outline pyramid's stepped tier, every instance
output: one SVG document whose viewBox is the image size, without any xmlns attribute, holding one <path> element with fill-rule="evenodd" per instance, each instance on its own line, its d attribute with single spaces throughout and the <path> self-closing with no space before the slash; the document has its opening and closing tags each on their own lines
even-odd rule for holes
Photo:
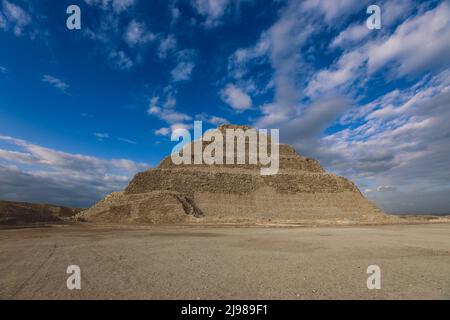
<svg viewBox="0 0 450 320">
<path fill-rule="evenodd" d="M 318 161 L 308 158 L 300 156 L 296 153 L 294 149 L 289 146 L 284 145 L 280 145 L 279 152 L 279 165 L 280 169 L 289 169 L 313 172 L 326 172 L 321 166 Z M 253 169 L 259 169 L 263 167 L 267 167 L 270 165 L 261 165 L 258 160 L 256 164 L 250 164 L 249 159 L 249 152 L 246 148 L 245 155 L 245 164 L 237 164 L 237 151 L 235 154 L 234 160 L 232 164 L 226 164 L 226 153 L 225 151 L 221 165 L 217 164 L 213 165 L 214 166 L 224 166 L 228 168 Z M 182 164 L 178 165 L 174 164 L 172 159 L 169 155 L 159 164 L 158 168 L 163 169 L 178 167 L 210 167 L 212 166 L 205 163 L 194 165 L 195 156 L 192 152 L 190 164 Z"/>
<path fill-rule="evenodd" d="M 246 170 L 228 169 L 221 167 L 207 169 L 198 168 L 157 169 L 137 174 L 125 190 L 124 195 L 145 194 L 159 190 L 181 193 L 193 201 L 202 213 L 206 221 L 216 222 L 257 221 L 294 221 L 301 222 L 325 219 L 348 219 L 352 221 L 373 221 L 382 217 L 381 211 L 363 197 L 355 185 L 347 179 L 328 173 L 319 173 L 299 171 L 287 174 L 280 173 L 272 176 L 263 176 Z"/>
<path fill-rule="evenodd" d="M 189 164 L 175 165 L 170 157 L 166 157 L 157 168 L 136 175 L 123 192 L 113 194 L 101 201 L 92 208 L 80 214 L 79 218 L 83 220 L 122 223 L 156 223 L 203 222 L 290 222 L 313 223 L 323 221 L 333 221 L 374 222 L 385 219 L 384 214 L 363 196 L 355 185 L 347 179 L 326 172 L 316 160 L 299 156 L 291 146 L 279 145 L 280 168 L 278 174 L 263 176 L 259 169 L 264 166 L 257 164 L 217 164 L 213 165 L 201 164 Z M 208 142 L 202 141 L 202 151 L 208 146 Z M 252 149 L 250 144 L 246 143 L 246 153 Z M 222 132 L 231 126 L 219 128 Z M 194 142 L 189 146 L 194 147 Z"/>
<path fill-rule="evenodd" d="M 266 187 L 249 194 L 240 195 L 232 194 L 202 192 L 195 194 L 195 203 L 202 208 L 206 221 L 216 222 L 257 221 L 265 222 L 269 221 L 306 223 L 326 221 L 353 222 L 375 222 L 384 218 L 382 212 L 372 204 L 356 193 L 348 191 L 337 193 L 326 193 L 322 192 L 314 193 L 282 194 L 276 192 L 272 189 Z"/>
<path fill-rule="evenodd" d="M 319 192 L 330 193 L 336 193 L 346 191 L 360 193 L 353 183 L 343 178 L 333 174 L 325 173 L 298 172 L 286 174 L 281 173 L 269 176 L 263 176 L 257 173 L 249 173 L 245 170 L 233 169 L 225 169 L 221 167 L 207 169 L 201 168 L 156 169 L 137 174 L 133 179 L 125 190 L 125 194 L 133 194 L 144 193 L 157 190 L 161 190 L 176 191 L 193 197 L 197 192 L 204 192 L 234 194 L 248 194 L 266 186 L 273 188 L 278 193 L 286 194 L 305 193 L 315 193 Z"/>
</svg>

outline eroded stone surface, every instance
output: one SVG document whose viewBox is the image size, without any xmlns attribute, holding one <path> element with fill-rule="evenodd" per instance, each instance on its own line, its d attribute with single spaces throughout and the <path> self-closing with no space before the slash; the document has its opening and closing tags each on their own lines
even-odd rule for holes
<svg viewBox="0 0 450 320">
<path fill-rule="evenodd" d="M 78 218 L 89 221 L 143 223 L 157 224 L 161 223 L 202 222 L 220 223 L 277 221 L 282 222 L 309 222 L 326 220 L 362 222 L 374 222 L 385 218 L 384 214 L 374 205 L 366 199 L 352 182 L 342 177 L 326 172 L 320 165 L 318 161 L 301 156 L 289 145 L 279 145 L 280 169 L 278 174 L 270 176 L 261 176 L 259 164 L 231 165 L 176 165 L 172 163 L 170 156 L 162 160 L 158 167 L 136 175 L 123 192 L 110 195 L 90 209 L 80 214 Z M 222 126 L 217 129 L 223 131 L 237 126 Z M 203 149 L 207 146 L 208 142 L 203 142 Z"/>
</svg>

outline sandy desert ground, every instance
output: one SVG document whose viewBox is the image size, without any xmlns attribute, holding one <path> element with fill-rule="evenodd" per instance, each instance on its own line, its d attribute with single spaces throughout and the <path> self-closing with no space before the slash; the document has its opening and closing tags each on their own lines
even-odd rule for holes
<svg viewBox="0 0 450 320">
<path fill-rule="evenodd" d="M 449 224 L 304 228 L 261 228 L 160 226 L 156 227 L 116 227 L 85 225 L 68 225 L 38 228 L 0 230 L 0 299 L 7 299 L 246 299 L 450 299 L 450 223 Z M 66 288 L 67 266 L 76 264 L 81 268 L 81 291 L 71 291 Z M 368 290 L 366 268 L 373 264 L 381 266 L 381 290 Z"/>
</svg>

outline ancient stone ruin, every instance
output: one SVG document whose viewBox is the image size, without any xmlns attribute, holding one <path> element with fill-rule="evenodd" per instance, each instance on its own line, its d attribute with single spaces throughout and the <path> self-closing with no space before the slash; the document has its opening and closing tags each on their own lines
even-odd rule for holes
<svg viewBox="0 0 450 320">
<path fill-rule="evenodd" d="M 273 224 L 280 223 L 370 223 L 383 220 L 385 216 L 379 209 L 366 199 L 352 182 L 342 177 L 326 172 L 317 161 L 299 155 L 291 146 L 279 144 L 279 171 L 277 175 L 260 175 L 260 165 L 240 164 L 209 165 L 205 164 L 174 165 L 170 156 L 162 160 L 158 167 L 136 175 L 124 191 L 111 194 L 90 209 L 78 215 L 79 220 L 92 222 L 156 224 L 189 223 Z M 249 128 L 228 125 L 217 128 L 223 133 L 228 128 Z M 208 142 L 203 141 L 202 146 L 207 146 Z"/>
</svg>

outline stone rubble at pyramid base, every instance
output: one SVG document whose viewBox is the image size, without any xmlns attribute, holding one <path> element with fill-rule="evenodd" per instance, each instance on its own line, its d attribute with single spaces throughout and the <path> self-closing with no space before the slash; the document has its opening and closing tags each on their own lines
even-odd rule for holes
<svg viewBox="0 0 450 320">
<path fill-rule="evenodd" d="M 78 215 L 78 221 L 105 223 L 130 224 L 287 224 L 352 224 L 367 223 L 372 224 L 387 222 L 389 218 L 369 202 L 367 202 L 358 194 L 347 192 L 331 194 L 327 193 L 308 193 L 292 195 L 274 193 L 270 188 L 260 189 L 249 195 L 201 193 L 197 194 L 195 199 L 189 198 L 178 192 L 170 191 L 152 191 L 147 193 L 129 194 L 122 192 L 113 193 L 98 203 L 92 208 Z"/>
</svg>

